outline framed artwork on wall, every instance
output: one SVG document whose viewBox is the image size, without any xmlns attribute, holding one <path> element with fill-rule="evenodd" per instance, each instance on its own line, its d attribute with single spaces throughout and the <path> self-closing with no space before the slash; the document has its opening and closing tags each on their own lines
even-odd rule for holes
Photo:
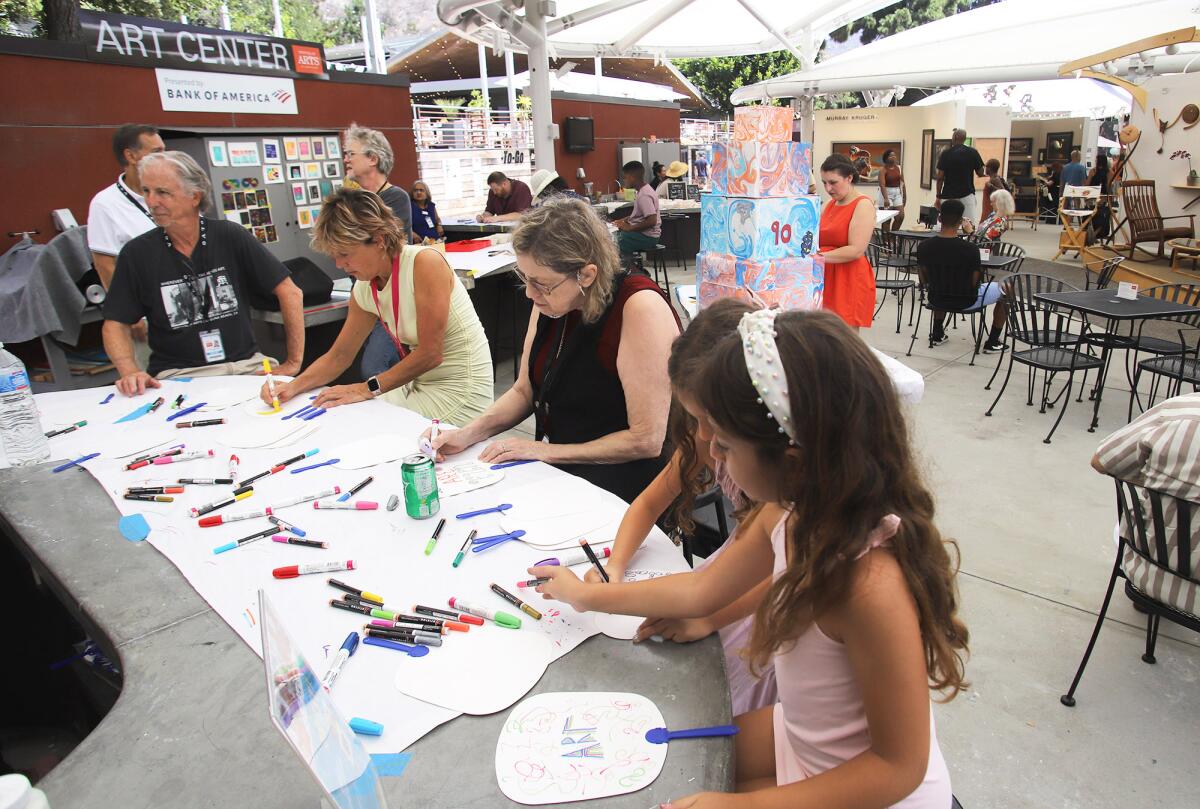
<svg viewBox="0 0 1200 809">
<path fill-rule="evenodd" d="M 1073 132 L 1053 132 L 1047 134 L 1046 145 L 1047 159 L 1051 161 L 1062 160 L 1068 160 L 1073 147 Z"/>
<path fill-rule="evenodd" d="M 929 168 L 929 173 L 928 177 L 930 185 L 926 187 L 933 188 L 936 177 L 938 160 L 943 152 L 950 148 L 952 141 L 948 139 L 935 139 L 932 145 L 931 162 Z"/>
<path fill-rule="evenodd" d="M 935 130 L 931 129 L 926 129 L 922 131 L 921 146 L 921 163 L 920 184 L 923 189 L 932 189 L 933 163 L 933 147 Z"/>
<path fill-rule="evenodd" d="M 832 142 L 832 153 L 847 156 L 858 171 L 857 184 L 879 184 L 879 174 L 883 167 L 883 155 L 889 151 L 895 151 L 897 155 L 897 162 L 902 168 L 903 160 L 903 141 L 890 141 L 886 142 Z"/>
<path fill-rule="evenodd" d="M 1032 161 L 1028 160 L 1010 160 L 1008 167 L 1008 175 L 1010 179 L 1026 178 L 1032 176 Z"/>
<path fill-rule="evenodd" d="M 1028 158 L 1033 156 L 1033 138 L 1012 138 L 1010 142 L 1008 153 L 1010 157 L 1019 158 Z"/>
</svg>

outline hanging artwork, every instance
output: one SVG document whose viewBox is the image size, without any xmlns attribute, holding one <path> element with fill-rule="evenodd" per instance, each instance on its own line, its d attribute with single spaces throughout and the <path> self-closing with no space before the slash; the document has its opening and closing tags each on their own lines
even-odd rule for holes
<svg viewBox="0 0 1200 809">
<path fill-rule="evenodd" d="M 634 792 L 651 784 L 660 774 L 666 759 L 667 745 L 647 742 L 646 731 L 666 725 L 661 713 L 653 702 L 637 694 L 605 692 L 559 692 L 538 694 L 518 704 L 506 719 L 496 746 L 496 774 L 499 787 L 508 798 L 524 805 L 545 805 L 608 797 Z"/>
<path fill-rule="evenodd" d="M 226 144 L 224 141 L 208 141 L 208 152 L 210 165 L 214 167 L 224 167 L 229 165 Z"/>
<path fill-rule="evenodd" d="M 922 131 L 921 147 L 921 163 L 920 184 L 923 189 L 931 189 L 934 172 L 932 168 L 933 164 L 933 149 L 935 130 L 931 129 L 926 129 Z"/>
<path fill-rule="evenodd" d="M 263 147 L 263 159 L 265 163 L 281 163 L 280 141 L 273 139 L 264 139 L 262 143 Z"/>
</svg>

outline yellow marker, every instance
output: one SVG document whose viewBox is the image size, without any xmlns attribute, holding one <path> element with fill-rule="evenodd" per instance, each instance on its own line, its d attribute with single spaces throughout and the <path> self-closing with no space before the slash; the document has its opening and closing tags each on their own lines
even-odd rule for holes
<svg viewBox="0 0 1200 809">
<path fill-rule="evenodd" d="M 280 411 L 280 403 L 276 391 L 271 371 L 269 359 L 263 358 L 263 367 L 267 380 L 267 385 L 272 397 L 273 410 L 268 412 L 276 413 Z"/>
</svg>

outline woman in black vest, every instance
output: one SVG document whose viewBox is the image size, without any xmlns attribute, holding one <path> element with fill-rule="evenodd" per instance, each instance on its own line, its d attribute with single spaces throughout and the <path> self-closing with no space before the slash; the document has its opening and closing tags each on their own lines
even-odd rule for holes
<svg viewBox="0 0 1200 809">
<path fill-rule="evenodd" d="M 665 465 L 670 453 L 664 446 L 671 397 L 666 368 L 671 344 L 679 332 L 679 321 L 660 288 L 647 277 L 620 272 L 616 246 L 600 218 L 583 201 L 557 198 L 526 214 L 513 237 L 519 277 L 533 306 L 518 379 L 485 413 L 458 431 L 443 432 L 434 443 L 441 455 L 452 455 L 512 428 L 533 413 L 537 439 L 503 438 L 488 445 L 479 457 L 486 464 L 530 459 L 548 462 L 631 502 Z"/>
</svg>

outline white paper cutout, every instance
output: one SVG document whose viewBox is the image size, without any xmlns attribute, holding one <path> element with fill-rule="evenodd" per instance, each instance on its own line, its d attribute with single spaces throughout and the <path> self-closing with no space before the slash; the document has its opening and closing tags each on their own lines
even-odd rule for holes
<svg viewBox="0 0 1200 809">
<path fill-rule="evenodd" d="M 505 475 L 503 470 L 492 470 L 489 465 L 475 460 L 456 463 L 442 463 L 437 466 L 436 473 L 440 498 L 448 498 L 492 485 L 504 479 Z"/>
<path fill-rule="evenodd" d="M 334 467 L 347 470 L 360 469 L 390 463 L 415 453 L 412 436 L 396 433 L 383 433 L 338 447 L 334 456 L 341 460 Z"/>
<path fill-rule="evenodd" d="M 595 613 L 595 622 L 598 629 L 608 637 L 620 640 L 632 640 L 645 617 L 607 613 Z M 636 569 L 631 568 L 625 572 L 624 581 L 629 582 L 646 580 L 671 575 L 668 571 Z"/>
<path fill-rule="evenodd" d="M 554 692 L 535 695 L 517 705 L 506 719 L 496 747 L 496 775 L 501 791 L 512 800 L 527 805 L 555 804 L 632 793 L 649 785 L 659 776 L 666 759 L 668 744 L 653 744 L 645 740 L 647 730 L 667 725 L 655 703 L 637 694 L 608 692 Z"/>
</svg>

